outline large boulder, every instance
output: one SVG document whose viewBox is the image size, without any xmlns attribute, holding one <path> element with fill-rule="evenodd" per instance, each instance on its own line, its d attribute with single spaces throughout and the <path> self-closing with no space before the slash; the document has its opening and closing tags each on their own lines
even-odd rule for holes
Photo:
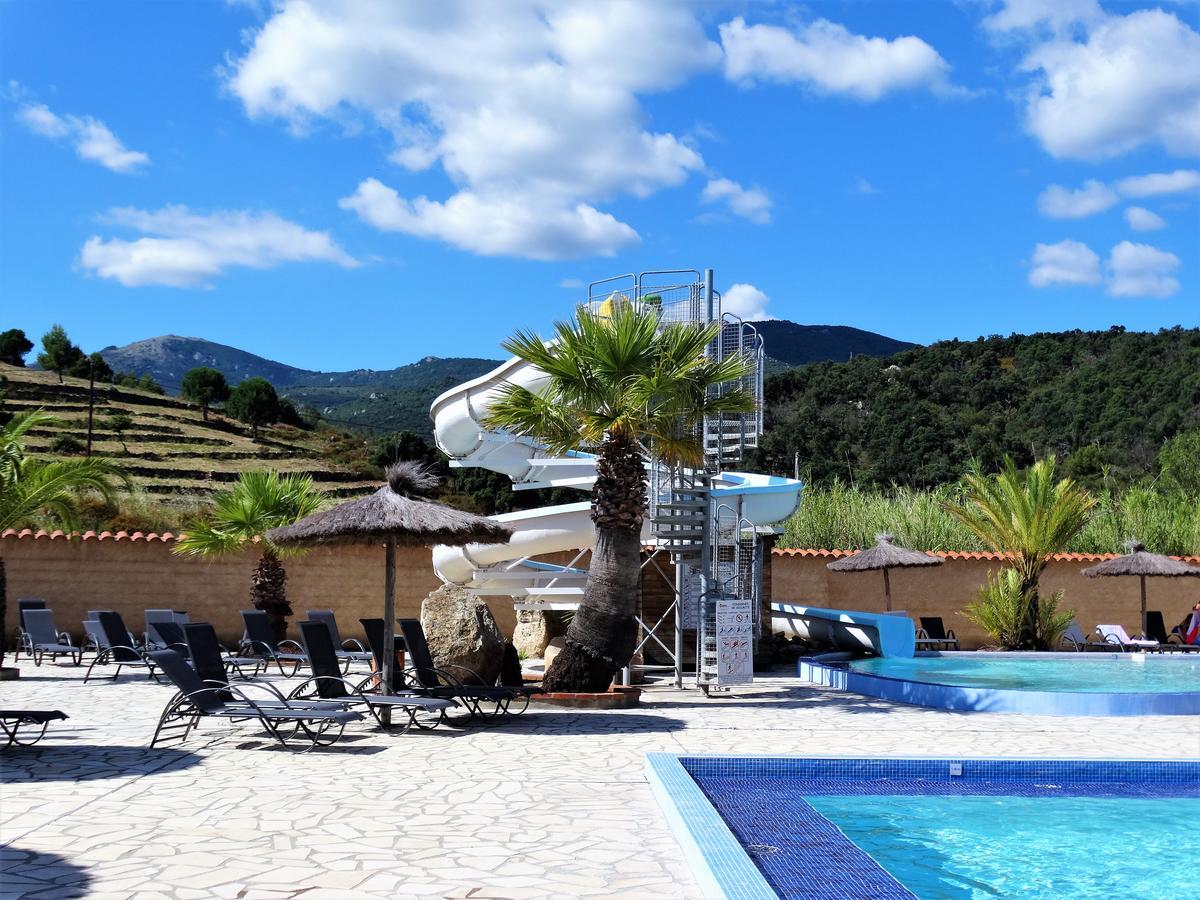
<svg viewBox="0 0 1200 900">
<path fill-rule="evenodd" d="M 461 666 L 478 673 L 486 684 L 494 684 L 501 670 L 506 640 L 486 603 L 458 585 L 447 584 L 429 594 L 422 603 L 420 619 L 435 664 L 465 681 L 470 680 L 468 674 L 451 666 Z"/>
<path fill-rule="evenodd" d="M 563 634 L 566 630 L 559 615 L 538 610 L 518 610 L 516 624 L 512 641 L 518 652 L 524 658 L 541 658 L 552 639 Z"/>
</svg>

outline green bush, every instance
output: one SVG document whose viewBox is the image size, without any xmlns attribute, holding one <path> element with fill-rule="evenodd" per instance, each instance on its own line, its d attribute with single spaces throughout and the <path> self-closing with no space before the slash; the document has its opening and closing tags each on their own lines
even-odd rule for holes
<svg viewBox="0 0 1200 900">
<path fill-rule="evenodd" d="M 54 453 L 64 455 L 76 455 L 84 452 L 86 448 L 84 443 L 73 435 L 69 434 L 61 434 L 54 438 L 50 445 L 50 450 Z"/>
<path fill-rule="evenodd" d="M 1030 592 L 1022 590 L 1020 571 L 1007 567 L 998 573 L 988 571 L 986 584 L 980 588 L 975 600 L 968 604 L 962 614 L 981 628 L 1003 649 L 1019 649 L 1022 645 L 1023 631 L 1029 612 Z M 1058 611 L 1064 592 L 1058 591 L 1051 595 L 1039 597 L 1035 627 L 1037 645 L 1056 649 L 1075 614 L 1075 609 Z"/>
</svg>

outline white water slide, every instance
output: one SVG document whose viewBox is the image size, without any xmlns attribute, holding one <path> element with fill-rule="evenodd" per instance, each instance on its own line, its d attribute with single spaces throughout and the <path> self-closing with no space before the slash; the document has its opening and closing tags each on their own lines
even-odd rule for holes
<svg viewBox="0 0 1200 900">
<path fill-rule="evenodd" d="M 519 608 L 568 609 L 578 605 L 587 571 L 572 564 L 562 565 L 540 562 L 532 557 L 578 550 L 576 562 L 594 543 L 589 501 L 492 516 L 514 530 L 509 544 L 434 548 L 434 570 L 443 581 L 463 585 L 483 595 L 511 596 Z M 436 442 L 457 466 L 483 467 L 510 477 L 516 490 L 567 486 L 590 491 L 595 479 L 595 457 L 580 453 L 560 457 L 551 455 L 533 439 L 485 429 L 482 424 L 505 383 L 517 384 L 536 392 L 545 385 L 545 374 L 515 357 L 486 374 L 443 393 L 430 407 Z M 791 479 L 742 472 L 722 472 L 712 479 L 713 504 L 735 503 L 742 521 L 765 527 L 783 521 L 796 509 L 801 483 Z M 647 544 L 655 542 L 648 518 L 642 535 Z"/>
</svg>

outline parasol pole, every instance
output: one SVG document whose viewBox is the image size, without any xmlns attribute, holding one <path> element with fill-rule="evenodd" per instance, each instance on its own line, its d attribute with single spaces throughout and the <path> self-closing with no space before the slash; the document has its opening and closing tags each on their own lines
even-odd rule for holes
<svg viewBox="0 0 1200 900">
<path fill-rule="evenodd" d="M 1147 638 L 1147 601 L 1146 578 L 1145 574 L 1140 576 L 1141 600 L 1141 637 Z"/>
<path fill-rule="evenodd" d="M 882 570 L 884 579 L 886 603 L 886 611 L 890 612 L 892 609 L 892 604 L 890 588 L 889 570 L 886 566 Z"/>
<path fill-rule="evenodd" d="M 383 655 L 382 668 L 383 686 L 380 692 L 387 696 L 393 692 L 393 673 L 395 665 L 394 635 L 395 621 L 395 562 L 396 540 L 394 535 L 389 535 L 386 541 L 384 616 L 385 626 L 383 640 Z M 390 707 L 385 705 L 381 711 L 382 722 L 385 727 L 390 725 Z"/>
</svg>

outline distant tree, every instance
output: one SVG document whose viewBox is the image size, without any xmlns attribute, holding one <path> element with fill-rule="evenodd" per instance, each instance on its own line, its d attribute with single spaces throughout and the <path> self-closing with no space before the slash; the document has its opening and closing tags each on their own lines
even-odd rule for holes
<svg viewBox="0 0 1200 900">
<path fill-rule="evenodd" d="M 277 421 L 280 413 L 279 397 L 274 387 L 263 377 L 252 377 L 246 379 L 233 388 L 226 403 L 226 411 L 235 418 L 251 426 L 252 439 L 257 440 L 259 427 Z"/>
<path fill-rule="evenodd" d="M 181 385 L 181 395 L 184 399 L 199 405 L 202 411 L 202 419 L 206 422 L 210 403 L 226 401 L 230 395 L 230 389 L 224 376 L 220 371 L 210 367 L 196 367 L 184 374 Z"/>
<path fill-rule="evenodd" d="M 65 368 L 65 374 L 81 378 L 89 378 L 99 382 L 113 382 L 114 372 L 100 353 L 96 352 L 89 355 L 83 355 L 74 363 Z"/>
<path fill-rule="evenodd" d="M 37 362 L 43 369 L 56 372 L 62 384 L 64 373 L 86 358 L 82 350 L 71 342 L 62 326 L 55 323 L 42 337 L 43 352 L 38 354 Z"/>
<path fill-rule="evenodd" d="M 25 367 L 24 357 L 34 346 L 22 330 L 14 328 L 0 333 L 0 362 L 19 367 Z"/>
<path fill-rule="evenodd" d="M 279 397 L 279 412 L 277 421 L 281 423 L 304 429 L 310 427 L 295 404 L 290 398 L 284 397 Z"/>
<path fill-rule="evenodd" d="M 130 429 L 134 423 L 132 416 L 125 412 L 121 411 L 112 414 L 107 418 L 105 423 L 108 429 L 114 433 L 121 444 L 124 452 L 128 453 L 128 449 L 124 440 L 124 433 Z"/>
<path fill-rule="evenodd" d="M 1195 494 L 1200 495 L 1200 429 L 1179 433 L 1163 444 L 1158 457 L 1161 480 L 1167 487 Z"/>
<path fill-rule="evenodd" d="M 138 381 L 136 386 L 144 391 L 161 395 L 165 394 L 165 390 L 161 384 L 155 380 L 150 373 L 144 373 Z"/>
<path fill-rule="evenodd" d="M 419 435 L 409 431 L 401 431 L 377 439 L 372 446 L 370 462 L 381 469 L 385 469 L 393 463 L 405 461 L 417 461 L 434 467 L 439 476 L 446 474 L 442 469 L 448 470 L 444 456 Z"/>
</svg>

